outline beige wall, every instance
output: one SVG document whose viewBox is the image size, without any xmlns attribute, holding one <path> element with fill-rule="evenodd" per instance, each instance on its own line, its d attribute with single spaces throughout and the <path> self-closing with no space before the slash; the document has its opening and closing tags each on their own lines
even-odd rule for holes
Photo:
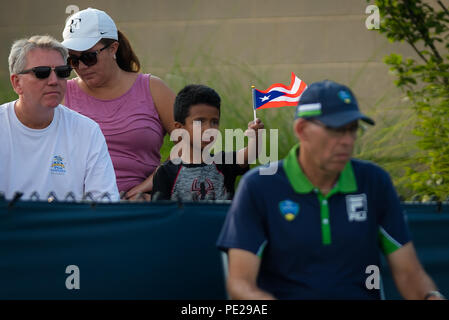
<svg viewBox="0 0 449 320">
<path fill-rule="evenodd" d="M 231 70 L 240 66 L 248 67 L 266 77 L 265 86 L 277 82 L 288 83 L 292 71 L 308 83 L 326 78 L 342 82 L 351 86 L 361 102 L 368 108 L 384 97 L 383 103 L 396 104 L 400 93 L 393 87 L 393 78 L 387 74 L 388 69 L 382 62 L 382 57 L 391 52 L 413 53 L 406 45 L 391 44 L 382 36 L 365 28 L 367 2 L 363 0 L 149 0 L 99 0 L 95 1 L 75 0 L 44 0 L 36 1 L 24 0 L 6 1 L 2 0 L 0 16 L 0 38 L 2 45 L 0 52 L 0 76 L 2 81 L 8 80 L 7 57 L 11 43 L 15 39 L 36 34 L 48 33 L 60 40 L 65 19 L 69 16 L 65 13 L 67 5 L 77 5 L 81 10 L 89 6 L 104 10 L 114 19 L 118 26 L 130 39 L 143 64 L 143 70 L 165 78 L 176 61 L 186 69 L 202 65 L 214 64 L 221 68 Z M 253 80 L 244 76 L 239 81 L 248 84 Z"/>
</svg>

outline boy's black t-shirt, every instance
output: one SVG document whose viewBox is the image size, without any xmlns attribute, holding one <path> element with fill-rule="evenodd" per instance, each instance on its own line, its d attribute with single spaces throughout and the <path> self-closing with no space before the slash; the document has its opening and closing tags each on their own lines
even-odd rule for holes
<svg viewBox="0 0 449 320">
<path fill-rule="evenodd" d="M 207 164 L 184 164 L 186 163 L 174 164 L 170 159 L 159 167 L 153 179 L 153 189 L 152 193 L 155 197 L 158 192 L 160 193 L 157 197 L 158 200 L 176 200 L 189 201 L 212 200 L 232 200 L 235 191 L 234 188 L 236 177 L 245 173 L 249 170 L 249 165 L 242 167 L 236 163 L 236 152 L 232 152 L 232 164 L 225 164 L 225 152 L 219 152 L 216 156 L 222 159 L 221 164 L 217 163 Z"/>
</svg>

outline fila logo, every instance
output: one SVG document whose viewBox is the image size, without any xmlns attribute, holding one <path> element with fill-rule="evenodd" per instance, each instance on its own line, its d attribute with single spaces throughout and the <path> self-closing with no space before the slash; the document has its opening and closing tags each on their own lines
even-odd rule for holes
<svg viewBox="0 0 449 320">
<path fill-rule="evenodd" d="M 366 194 L 362 193 L 364 194 L 354 195 L 347 195 L 346 198 L 346 205 L 348 217 L 348 221 L 350 222 L 354 221 L 359 222 L 366 221 L 367 217 L 367 203 Z"/>
<path fill-rule="evenodd" d="M 81 18 L 74 18 L 76 19 L 72 19 L 71 22 L 70 29 L 70 33 L 74 33 L 76 31 L 73 31 L 80 28 L 80 26 Z"/>
</svg>

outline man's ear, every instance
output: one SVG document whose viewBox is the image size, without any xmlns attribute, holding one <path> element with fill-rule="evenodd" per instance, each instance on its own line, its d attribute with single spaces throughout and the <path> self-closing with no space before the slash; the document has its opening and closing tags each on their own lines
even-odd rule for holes
<svg viewBox="0 0 449 320">
<path fill-rule="evenodd" d="M 21 85 L 20 77 L 16 74 L 12 74 L 10 77 L 10 81 L 15 92 L 19 95 L 23 94 L 22 83 Z"/>
<path fill-rule="evenodd" d="M 304 141 L 306 138 L 307 140 L 307 130 L 305 130 L 307 126 L 307 121 L 302 118 L 298 118 L 300 119 L 296 119 L 293 125 L 293 130 L 295 135 L 299 141 Z"/>
</svg>

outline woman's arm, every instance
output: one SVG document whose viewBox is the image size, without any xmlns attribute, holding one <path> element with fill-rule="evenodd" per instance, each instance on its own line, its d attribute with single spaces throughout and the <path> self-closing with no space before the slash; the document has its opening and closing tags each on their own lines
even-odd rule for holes
<svg viewBox="0 0 449 320">
<path fill-rule="evenodd" d="M 151 75 L 150 80 L 150 89 L 157 112 L 164 128 L 169 135 L 174 128 L 174 112 L 173 112 L 175 97 L 176 97 L 174 93 L 160 78 Z"/>
</svg>

